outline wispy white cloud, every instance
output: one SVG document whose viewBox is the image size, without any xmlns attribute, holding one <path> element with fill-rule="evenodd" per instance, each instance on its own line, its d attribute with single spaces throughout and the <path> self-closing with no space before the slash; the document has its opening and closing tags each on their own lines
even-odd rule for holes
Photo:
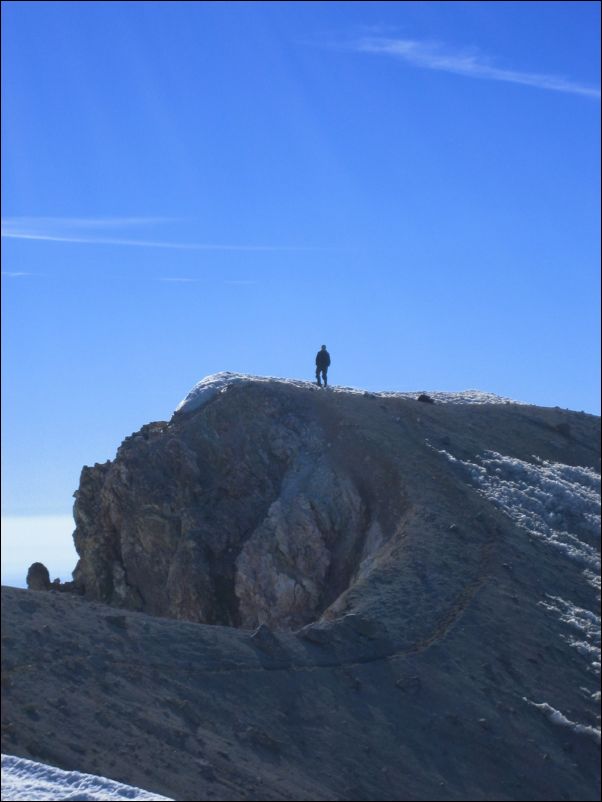
<svg viewBox="0 0 602 802">
<path fill-rule="evenodd" d="M 180 218 L 158 217 L 114 217 L 92 218 L 44 217 L 11 217 L 2 219 L 2 228 L 8 230 L 16 230 L 32 228 L 44 228 L 53 230 L 78 229 L 111 229 L 138 226 L 144 226 L 180 222 Z"/>
<path fill-rule="evenodd" d="M 461 51 L 453 50 L 438 42 L 420 41 L 408 39 L 375 36 L 358 39 L 351 43 L 351 49 L 360 52 L 391 56 L 416 67 L 447 72 L 475 78 L 515 83 L 543 89 L 600 98 L 600 89 L 583 85 L 562 77 L 545 74 L 523 72 L 494 66 L 487 58 L 474 49 Z"/>
<path fill-rule="evenodd" d="M 68 243 L 102 245 L 130 246 L 195 251 L 291 251 L 316 250 L 311 247 L 256 244 L 195 243 L 189 243 L 115 238 L 109 237 L 83 237 L 52 235 L 29 232 L 2 232 L 2 237 L 12 239 L 19 239 Z"/>
<path fill-rule="evenodd" d="M 2 220 L 1 234 L 2 238 L 11 239 L 97 245 L 127 246 L 194 251 L 255 251 L 260 252 L 305 251 L 322 250 L 311 246 L 259 244 L 202 243 L 151 239 L 142 239 L 127 236 L 123 237 L 112 234 L 111 229 L 170 222 L 169 218 L 116 218 L 94 219 L 64 218 L 7 218 Z"/>
<path fill-rule="evenodd" d="M 29 272 L 20 272 L 6 271 L 2 271 L 1 274 L 2 276 L 10 278 L 15 278 L 31 276 L 40 275 L 40 274 Z"/>
</svg>

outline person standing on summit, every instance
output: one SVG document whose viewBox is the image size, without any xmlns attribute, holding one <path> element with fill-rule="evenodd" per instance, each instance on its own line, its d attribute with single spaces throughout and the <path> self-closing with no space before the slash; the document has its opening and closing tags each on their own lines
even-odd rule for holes
<svg viewBox="0 0 602 802">
<path fill-rule="evenodd" d="M 322 377 L 325 388 L 327 385 L 327 372 L 331 361 L 330 356 L 326 348 L 326 345 L 322 345 L 321 350 L 317 353 L 315 362 L 316 364 L 316 378 L 318 386 L 321 386 L 321 382 L 320 377 Z"/>
</svg>

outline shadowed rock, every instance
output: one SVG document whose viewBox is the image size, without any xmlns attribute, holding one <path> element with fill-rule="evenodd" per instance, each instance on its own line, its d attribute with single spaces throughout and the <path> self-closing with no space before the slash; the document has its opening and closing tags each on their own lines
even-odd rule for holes
<svg viewBox="0 0 602 802">
<path fill-rule="evenodd" d="M 50 589 L 50 579 L 49 572 L 45 565 L 39 562 L 35 562 L 29 567 L 26 580 L 28 589 L 38 591 L 45 591 Z"/>
<path fill-rule="evenodd" d="M 396 799 L 474 799 L 591 800 L 599 798 L 599 633 L 596 629 L 599 549 L 599 418 L 565 411 L 512 404 L 448 405 L 439 393 L 436 404 L 417 407 L 416 400 L 244 380 L 222 392 L 218 381 L 196 406 L 181 409 L 170 422 L 149 425 L 122 443 L 114 461 L 84 469 L 75 503 L 77 563 L 73 584 L 83 596 L 3 588 L 2 751 L 128 782 L 179 799 L 285 800 Z M 557 426 L 570 424 L 570 438 Z"/>
<path fill-rule="evenodd" d="M 74 589 L 90 599 L 162 616 L 253 629 L 262 624 L 279 629 L 297 629 L 315 620 L 329 620 L 354 611 L 370 621 L 389 615 L 379 608 L 379 597 L 391 579 L 404 580 L 404 603 L 414 606 L 438 582 L 441 593 L 427 605 L 434 619 L 443 617 L 453 597 L 480 575 L 492 533 L 484 527 L 476 541 L 469 534 L 484 505 L 477 492 L 459 484 L 458 471 L 429 443 L 453 441 L 456 454 L 476 455 L 488 448 L 530 460 L 533 454 L 558 459 L 558 444 L 546 434 L 557 424 L 559 412 L 515 405 L 452 406 L 424 404 L 418 419 L 412 399 L 385 397 L 376 406 L 371 394 L 337 392 L 319 393 L 312 387 L 249 381 L 229 385 L 167 421 L 147 425 L 122 443 L 114 461 L 83 468 L 74 508 L 76 525 L 74 540 L 80 558 L 74 573 Z M 563 460 L 582 464 L 593 456 L 586 442 L 594 419 L 587 415 Z M 425 545 L 424 528 L 446 535 L 451 518 L 467 538 L 463 544 Z"/>
</svg>

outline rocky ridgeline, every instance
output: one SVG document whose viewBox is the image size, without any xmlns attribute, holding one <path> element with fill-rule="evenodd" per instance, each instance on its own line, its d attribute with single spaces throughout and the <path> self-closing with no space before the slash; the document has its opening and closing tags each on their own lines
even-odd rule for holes
<svg viewBox="0 0 602 802">
<path fill-rule="evenodd" d="M 406 504 L 399 477 L 386 458 L 383 462 L 380 442 L 369 443 L 359 434 L 360 422 L 337 414 L 336 403 L 312 391 L 282 386 L 235 386 L 188 415 L 179 413 L 170 422 L 148 424 L 123 442 L 114 461 L 83 469 L 75 505 L 75 545 L 81 558 L 74 573 L 74 588 L 89 598 L 155 614 L 196 621 L 252 628 L 261 623 L 293 629 L 317 618 L 367 571 L 374 554 L 384 541 L 383 521 L 391 537 Z M 353 399 L 361 407 L 365 399 Z"/>
<path fill-rule="evenodd" d="M 421 536 L 426 527 L 446 534 L 458 530 L 459 522 L 483 515 L 481 498 L 460 480 L 437 446 L 471 457 L 488 447 L 527 458 L 533 453 L 579 465 L 591 457 L 591 427 L 598 419 L 574 413 L 514 405 L 447 406 L 421 403 L 415 398 L 323 391 L 309 385 L 247 380 L 225 385 L 201 402 L 177 411 L 169 422 L 150 423 L 123 441 L 113 461 L 83 468 L 75 503 L 75 545 L 80 558 L 70 583 L 53 588 L 75 591 L 90 599 L 156 615 L 253 629 L 261 624 L 292 630 L 322 617 L 328 619 L 366 605 L 391 572 L 406 576 L 408 588 L 420 591 L 423 572 L 435 577 L 442 569 L 441 543 Z M 461 549 L 445 545 L 445 586 L 467 581 L 478 570 L 480 552 Z"/>
<path fill-rule="evenodd" d="M 217 376 L 198 384 L 169 422 L 152 423 L 125 440 L 113 461 L 83 469 L 75 504 L 77 562 L 72 583 L 53 583 L 42 565 L 31 566 L 29 591 L 3 587 L 3 752 L 150 788 L 173 799 L 305 800 L 310 799 L 468 799 L 599 800 L 600 690 L 599 564 L 600 556 L 600 418 L 580 413 L 508 403 L 474 392 L 466 400 L 429 393 L 434 404 L 395 394 L 368 394 L 335 388 L 323 391 L 304 383 Z"/>
</svg>

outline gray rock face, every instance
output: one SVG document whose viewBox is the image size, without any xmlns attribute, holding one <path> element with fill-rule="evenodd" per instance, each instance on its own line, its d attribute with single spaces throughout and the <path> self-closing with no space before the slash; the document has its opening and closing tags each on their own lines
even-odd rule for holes
<svg viewBox="0 0 602 802">
<path fill-rule="evenodd" d="M 389 617 L 383 594 L 392 581 L 404 581 L 398 603 L 406 603 L 408 615 L 424 596 L 428 601 L 424 614 L 439 620 L 457 595 L 480 574 L 490 546 L 492 519 L 472 549 L 459 539 L 441 549 L 441 541 L 423 536 L 425 530 L 449 533 L 450 523 L 469 533 L 484 504 L 477 494 L 467 489 L 433 443 L 455 444 L 457 454 L 473 455 L 489 447 L 527 459 L 533 452 L 556 459 L 561 445 L 565 461 L 581 464 L 592 452 L 557 433 L 567 413 L 514 406 L 451 407 L 417 404 L 415 400 L 343 393 L 321 393 L 313 388 L 251 382 L 226 388 L 189 414 L 176 413 L 171 421 L 150 424 L 124 440 L 114 461 L 83 468 L 75 505 L 75 544 L 80 558 L 74 573 L 74 589 L 87 598 L 155 615 L 247 628 L 297 629 L 319 619 L 328 620 L 353 612 L 367 613 L 368 619 Z"/>
<path fill-rule="evenodd" d="M 330 441 L 352 434 L 345 421 L 329 420 L 333 413 L 309 390 L 249 386 L 233 388 L 189 416 L 177 416 L 169 423 L 148 425 L 123 443 L 114 462 L 83 469 L 75 506 L 75 544 L 81 558 L 73 575 L 77 589 L 91 599 L 176 618 L 254 628 L 260 623 L 287 628 L 300 627 L 318 616 L 346 589 L 373 547 L 381 545 L 379 517 L 386 512 L 378 497 L 384 490 L 375 485 L 382 468 L 367 478 L 361 475 L 370 457 L 364 447 L 358 446 L 348 468 L 341 470 L 340 455 Z M 395 478 L 382 475 L 381 480 L 387 486 Z M 398 491 L 393 501 L 399 503 L 403 495 Z"/>
<path fill-rule="evenodd" d="M 235 563 L 235 591 L 239 604 L 242 626 L 251 627 L 258 621 L 294 629 L 319 615 L 328 596 L 328 581 L 335 572 L 333 557 L 337 544 L 347 539 L 352 554 L 364 538 L 366 510 L 359 493 L 351 481 L 337 478 L 332 469 L 318 459 L 318 466 L 302 478 L 298 469 L 287 476 L 278 499 L 271 504 L 265 517 L 242 547 Z"/>
<path fill-rule="evenodd" d="M 433 405 L 416 400 L 247 381 L 208 394 L 200 405 L 128 437 L 112 462 L 83 469 L 75 506 L 77 562 L 72 593 L 33 593 L 3 588 L 3 751 L 151 788 L 173 799 L 307 800 L 372 799 L 468 799 L 599 800 L 599 557 L 600 419 L 592 416 L 514 404 L 448 405 L 440 394 Z"/>
</svg>

